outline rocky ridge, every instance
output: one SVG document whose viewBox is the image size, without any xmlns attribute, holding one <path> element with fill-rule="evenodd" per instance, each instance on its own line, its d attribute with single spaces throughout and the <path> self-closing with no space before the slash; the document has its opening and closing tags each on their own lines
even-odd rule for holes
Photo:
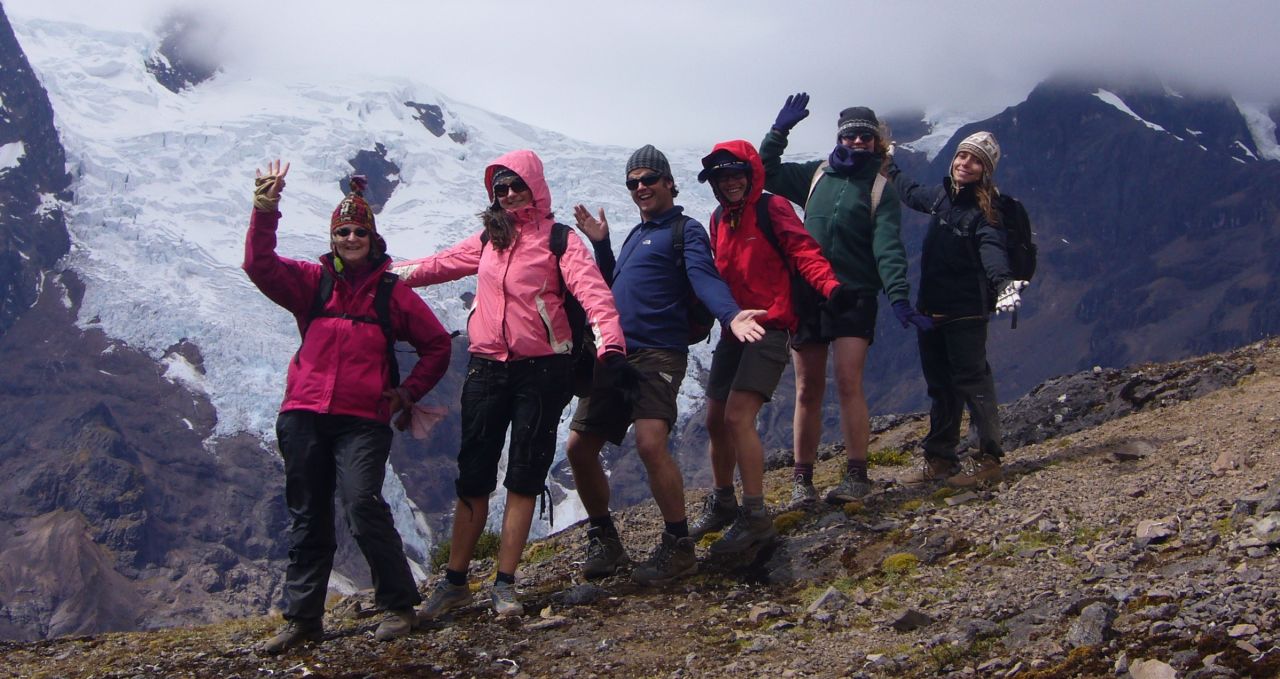
<svg viewBox="0 0 1280 679">
<path fill-rule="evenodd" d="M 200 628 L 0 644 L 0 666 L 18 676 L 433 676 L 806 676 L 1181 677 L 1275 676 L 1280 667 L 1276 641 L 1280 529 L 1280 344 L 1272 339 L 1226 354 L 1161 366 L 1144 366 L 1116 385 L 1165 374 L 1185 389 L 1163 389 L 1135 412 L 1078 430 L 1051 432 L 1010 452 L 1004 482 L 974 491 L 908 490 L 887 482 L 901 467 L 874 466 L 877 491 L 863 502 L 778 513 L 782 547 L 744 568 L 704 562 L 700 574 L 668 589 L 641 589 L 622 577 L 584 584 L 573 577 L 585 544 L 581 525 L 530 546 L 520 577 L 527 614 L 499 620 L 479 603 L 394 643 L 376 644 L 367 592 L 334 603 L 326 642 L 275 658 L 260 656 L 254 647 L 277 622 L 265 617 Z M 638 560 L 654 542 L 661 522 L 648 502 L 617 515 L 628 548 Z M 919 438 L 923 423 L 904 417 L 876 435 L 876 459 L 895 460 L 892 450 Z M 776 506 L 789 492 L 788 473 L 771 471 L 766 489 Z M 835 483 L 840 472 L 838 459 L 819 463 L 817 483 Z M 1236 375 L 1206 394 L 1188 385 L 1227 374 Z M 1054 421 L 1065 405 L 1055 396 L 1037 417 Z"/>
</svg>

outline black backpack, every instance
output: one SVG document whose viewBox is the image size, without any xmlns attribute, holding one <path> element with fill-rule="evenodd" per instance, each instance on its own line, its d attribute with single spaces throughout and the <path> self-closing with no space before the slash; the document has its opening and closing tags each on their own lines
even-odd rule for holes
<svg viewBox="0 0 1280 679">
<path fill-rule="evenodd" d="M 1033 241 L 1032 226 L 1027 212 L 1021 202 L 1010 196 L 1001 193 L 999 197 L 999 207 L 1001 214 L 1001 227 L 1006 231 L 1006 250 L 1013 279 L 1028 281 L 1034 276 L 1037 264 L 1037 247 Z"/>
<path fill-rule="evenodd" d="M 574 367 L 573 394 L 580 397 L 587 396 L 591 393 L 596 360 L 596 351 L 594 333 L 590 331 L 587 314 L 583 306 L 569 290 L 560 274 L 564 303 L 564 309 L 571 329 L 572 341 L 571 355 Z M 567 250 L 568 236 L 571 228 L 565 224 L 554 223 L 550 233 L 550 249 L 556 258 L 558 276 L 560 259 Z M 481 233 L 482 248 L 489 242 L 488 231 Z"/>
<path fill-rule="evenodd" d="M 391 388 L 400 386 L 400 371 L 395 356 L 395 340 L 390 311 L 392 291 L 398 279 L 398 275 L 388 272 L 382 273 L 377 285 L 374 300 L 375 317 L 341 314 L 325 311 L 325 307 L 333 292 L 334 278 L 327 267 L 322 267 L 321 276 L 315 297 L 305 323 L 300 332 L 304 341 L 311 322 L 316 318 L 322 317 L 347 319 L 356 322 L 370 323 L 380 326 L 386 340 L 386 353 L 390 370 Z"/>
</svg>

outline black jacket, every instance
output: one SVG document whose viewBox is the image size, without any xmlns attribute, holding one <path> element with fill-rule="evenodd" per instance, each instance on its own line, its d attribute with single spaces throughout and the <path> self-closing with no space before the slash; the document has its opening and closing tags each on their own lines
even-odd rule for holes
<svg viewBox="0 0 1280 679">
<path fill-rule="evenodd" d="M 924 313 L 951 317 L 984 316 L 994 309 L 995 293 L 1011 277 L 1006 248 L 1006 234 L 1002 229 L 992 225 L 981 212 L 973 187 L 964 187 L 953 197 L 951 178 L 945 178 L 940 186 L 923 186 L 904 174 L 895 164 L 889 164 L 888 173 L 903 203 L 913 209 L 933 216 L 924 240 L 920 266 L 921 272 L 917 308 Z"/>
</svg>

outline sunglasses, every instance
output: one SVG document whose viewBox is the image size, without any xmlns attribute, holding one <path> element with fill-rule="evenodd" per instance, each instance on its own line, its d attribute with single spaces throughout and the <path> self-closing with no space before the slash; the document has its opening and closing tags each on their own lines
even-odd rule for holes
<svg viewBox="0 0 1280 679">
<path fill-rule="evenodd" d="M 863 143 L 869 143 L 875 139 L 875 134 L 868 132 L 860 132 L 862 133 L 845 134 L 840 136 L 843 139 L 848 139 L 857 141 Z"/>
<path fill-rule="evenodd" d="M 637 178 L 630 178 L 625 180 L 625 184 L 628 190 L 635 191 L 642 184 L 647 187 L 652 186 L 662 179 L 662 175 L 650 173 Z"/>
<path fill-rule="evenodd" d="M 508 183 L 498 184 L 494 185 L 493 190 L 495 196 L 500 198 L 507 196 L 509 192 L 513 192 L 518 193 L 523 192 L 529 189 L 528 185 L 522 180 L 517 179 Z"/>
<path fill-rule="evenodd" d="M 370 232 L 367 228 L 357 228 L 353 229 L 348 227 L 342 227 L 333 231 L 334 235 L 340 238 L 345 238 L 349 236 L 353 233 L 360 238 L 365 238 L 369 236 Z"/>
</svg>

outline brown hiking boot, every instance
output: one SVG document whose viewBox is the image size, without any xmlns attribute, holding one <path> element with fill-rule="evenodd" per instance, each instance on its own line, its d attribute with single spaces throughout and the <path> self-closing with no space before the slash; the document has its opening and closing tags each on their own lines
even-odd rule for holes
<svg viewBox="0 0 1280 679">
<path fill-rule="evenodd" d="M 970 487 L 990 483 L 997 483 L 1003 479 L 1003 471 L 1000 459 L 992 456 L 984 455 L 974 460 L 972 470 L 967 473 L 956 473 L 945 480 L 948 485 L 959 487 Z"/>
<path fill-rule="evenodd" d="M 379 641 L 389 641 L 407 636 L 412 630 L 416 622 L 417 616 L 413 607 L 400 610 L 388 611 L 376 629 L 375 638 Z"/>
<path fill-rule="evenodd" d="M 263 645 L 262 650 L 265 654 L 275 655 L 309 642 L 318 642 L 322 640 L 324 632 L 322 624 L 319 619 L 311 620 L 294 619 L 288 621 L 285 627 Z"/>
<path fill-rule="evenodd" d="M 897 477 L 897 483 L 907 486 L 927 484 L 941 482 L 957 474 L 961 471 L 957 464 L 943 459 L 926 457 L 921 465 Z"/>
</svg>

